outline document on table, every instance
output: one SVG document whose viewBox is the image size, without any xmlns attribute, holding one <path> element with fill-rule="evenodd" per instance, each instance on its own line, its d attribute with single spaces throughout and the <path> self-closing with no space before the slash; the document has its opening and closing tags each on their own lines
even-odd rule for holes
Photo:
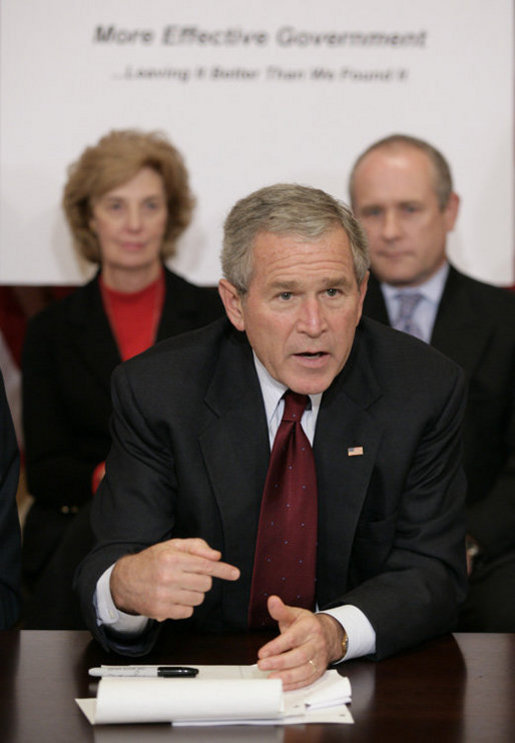
<svg viewBox="0 0 515 743">
<path fill-rule="evenodd" d="M 105 677 L 100 680 L 96 698 L 76 699 L 77 704 L 92 724 L 166 722 L 171 722 L 175 725 L 213 725 L 242 724 L 263 725 L 321 723 L 352 723 L 353 719 L 347 705 L 351 700 L 351 688 L 348 678 L 340 676 L 336 670 L 328 671 L 312 685 L 291 692 L 283 692 L 280 680 L 270 679 L 255 666 L 196 666 L 200 671 L 196 678 L 149 678 Z"/>
</svg>

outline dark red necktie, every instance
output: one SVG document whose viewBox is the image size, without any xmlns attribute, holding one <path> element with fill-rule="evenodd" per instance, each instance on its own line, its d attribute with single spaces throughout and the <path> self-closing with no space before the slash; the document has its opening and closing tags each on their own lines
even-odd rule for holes
<svg viewBox="0 0 515 743">
<path fill-rule="evenodd" d="M 285 395 L 284 413 L 273 445 L 262 499 L 255 554 L 249 609 L 249 627 L 258 628 L 276 624 L 267 611 L 267 597 L 275 593 L 287 604 L 313 610 L 315 594 L 317 526 L 317 490 L 315 466 L 312 448 L 301 426 L 301 419 L 308 401 L 307 396 L 288 391 Z"/>
</svg>

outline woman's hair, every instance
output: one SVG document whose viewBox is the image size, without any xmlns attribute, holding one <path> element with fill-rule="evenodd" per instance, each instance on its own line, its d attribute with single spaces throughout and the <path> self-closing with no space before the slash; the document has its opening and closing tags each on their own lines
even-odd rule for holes
<svg viewBox="0 0 515 743">
<path fill-rule="evenodd" d="M 182 156 L 161 132 L 146 133 L 138 130 L 114 130 L 102 137 L 96 145 L 86 148 L 78 160 L 69 167 L 68 176 L 63 195 L 63 208 L 77 249 L 84 258 L 95 263 L 101 263 L 100 248 L 97 237 L 90 227 L 93 202 L 108 192 L 132 179 L 142 168 L 149 167 L 160 175 L 163 181 L 168 215 L 161 253 L 163 259 L 174 254 L 177 239 L 190 222 L 194 203 L 194 199 L 190 191 L 187 172 Z"/>
</svg>

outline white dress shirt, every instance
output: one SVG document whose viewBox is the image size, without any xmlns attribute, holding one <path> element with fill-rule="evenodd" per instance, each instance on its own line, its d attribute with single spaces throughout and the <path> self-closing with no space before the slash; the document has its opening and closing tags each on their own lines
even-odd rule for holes
<svg viewBox="0 0 515 743">
<path fill-rule="evenodd" d="M 351 605 L 343 605 L 323 612 L 332 616 L 344 627 L 348 637 L 348 647 L 345 660 L 374 653 L 376 637 L 374 629 L 367 618 L 360 609 Z M 117 609 L 112 599 L 109 584 L 113 564 L 98 580 L 94 599 L 98 624 L 109 625 L 111 629 L 121 633 L 136 635 L 144 630 L 148 621 L 147 617 L 129 615 Z M 273 379 L 254 353 L 254 360 L 263 398 L 268 426 L 270 445 L 271 449 L 281 420 L 284 408 L 283 396 L 288 387 Z M 311 407 L 305 410 L 301 422 L 303 429 L 311 444 L 313 444 L 317 418 L 323 393 L 314 395 L 310 395 Z"/>
</svg>

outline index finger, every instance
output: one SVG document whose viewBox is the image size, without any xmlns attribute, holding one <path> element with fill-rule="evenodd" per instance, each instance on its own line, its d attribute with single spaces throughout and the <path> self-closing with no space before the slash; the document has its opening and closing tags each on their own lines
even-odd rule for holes
<svg viewBox="0 0 515 743">
<path fill-rule="evenodd" d="M 209 561 L 206 572 L 213 577 L 225 580 L 236 581 L 240 576 L 240 570 L 236 567 L 230 564 L 223 562 L 217 562 Z"/>
<path fill-rule="evenodd" d="M 220 560 L 221 552 L 212 548 L 202 538 L 187 538 L 185 539 L 173 539 L 165 543 L 165 551 L 170 557 L 174 556 L 180 560 L 183 571 L 193 573 L 207 575 L 225 580 L 237 580 L 240 576 L 240 572 L 238 568 Z"/>
<path fill-rule="evenodd" d="M 212 560 L 208 558 L 202 557 L 189 553 L 184 553 L 181 561 L 182 565 L 182 570 L 186 573 L 194 573 L 209 576 L 226 580 L 237 580 L 240 576 L 240 572 L 238 568 L 225 562 Z"/>
</svg>

